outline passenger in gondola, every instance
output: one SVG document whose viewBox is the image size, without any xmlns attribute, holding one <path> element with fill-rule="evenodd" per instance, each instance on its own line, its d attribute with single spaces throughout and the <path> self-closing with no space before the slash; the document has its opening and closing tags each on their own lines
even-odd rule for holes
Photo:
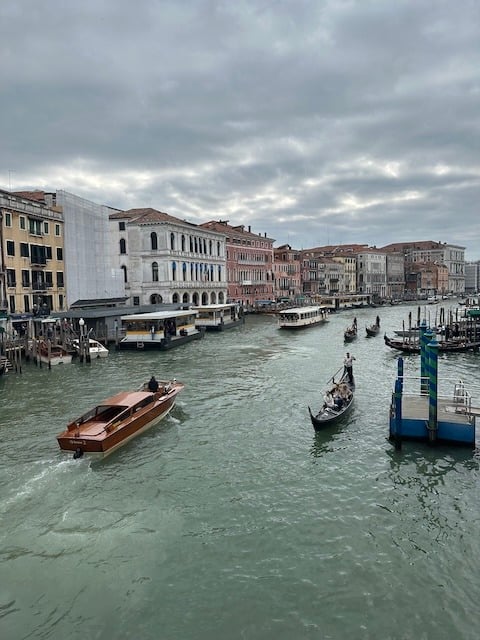
<svg viewBox="0 0 480 640">
<path fill-rule="evenodd" d="M 324 408 L 333 409 L 336 407 L 333 396 L 332 395 L 329 391 L 325 396 L 325 399 Z"/>
</svg>

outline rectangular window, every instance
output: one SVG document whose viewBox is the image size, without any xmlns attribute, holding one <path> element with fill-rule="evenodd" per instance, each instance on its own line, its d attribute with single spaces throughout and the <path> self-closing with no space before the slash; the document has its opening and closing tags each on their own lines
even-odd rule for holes
<svg viewBox="0 0 480 640">
<path fill-rule="evenodd" d="M 49 224 L 48 222 L 44 222 L 43 224 L 43 228 L 44 234 L 48 235 L 49 233 Z"/>
<path fill-rule="evenodd" d="M 22 286 L 25 287 L 30 287 L 30 271 L 28 270 L 23 270 L 21 271 L 22 277 Z"/>
<path fill-rule="evenodd" d="M 33 235 L 36 235 L 41 236 L 42 234 L 42 221 L 37 219 L 29 218 L 29 233 Z"/>
<path fill-rule="evenodd" d="M 11 295 L 13 296 L 9 296 L 9 307 L 10 313 L 15 313 L 15 296 Z"/>
<path fill-rule="evenodd" d="M 24 295 L 24 311 L 25 313 L 29 313 L 30 311 L 30 299 L 29 295 Z"/>
<path fill-rule="evenodd" d="M 46 271 L 45 274 L 45 281 L 46 285 L 48 288 L 52 288 L 53 286 L 53 273 L 49 271 Z"/>
<path fill-rule="evenodd" d="M 33 264 L 46 265 L 46 260 L 45 247 L 40 245 L 32 245 L 30 246 L 31 262 Z"/>
<path fill-rule="evenodd" d="M 20 243 L 20 256 L 23 257 L 29 257 L 29 245 L 26 243 Z"/>
<path fill-rule="evenodd" d="M 11 213 L 6 212 L 4 215 L 5 215 L 5 225 L 6 227 L 10 227 L 12 226 L 12 222 Z"/>
<path fill-rule="evenodd" d="M 64 286 L 64 276 L 63 272 L 57 272 L 57 288 L 63 288 Z"/>
<path fill-rule="evenodd" d="M 15 245 L 13 241 L 9 240 L 7 240 L 6 245 L 7 251 L 7 255 L 10 256 L 15 256 Z"/>
<path fill-rule="evenodd" d="M 19 219 L 19 227 L 21 230 L 25 230 L 26 228 L 26 220 L 24 216 L 20 216 Z"/>
<path fill-rule="evenodd" d="M 134 296 L 133 299 L 133 305 L 135 306 L 139 306 L 140 304 L 140 298 L 138 296 Z"/>
<path fill-rule="evenodd" d="M 56 250 L 56 255 L 57 261 L 63 261 L 63 248 L 61 247 L 57 247 Z"/>
<path fill-rule="evenodd" d="M 45 248 L 46 258 L 49 260 L 53 259 L 52 258 L 52 247 L 50 246 L 46 246 Z"/>
<path fill-rule="evenodd" d="M 59 294 L 59 309 L 62 310 L 64 306 L 64 298 L 63 294 Z"/>
<path fill-rule="evenodd" d="M 6 270 L 7 280 L 7 287 L 15 287 L 16 285 L 16 279 L 15 270 L 13 269 L 8 269 Z"/>
<path fill-rule="evenodd" d="M 125 231 L 126 226 L 124 221 L 120 221 L 122 222 L 119 222 L 119 230 L 121 231 Z"/>
<path fill-rule="evenodd" d="M 55 224 L 55 236 L 59 237 L 61 234 L 61 228 L 59 224 Z"/>
</svg>

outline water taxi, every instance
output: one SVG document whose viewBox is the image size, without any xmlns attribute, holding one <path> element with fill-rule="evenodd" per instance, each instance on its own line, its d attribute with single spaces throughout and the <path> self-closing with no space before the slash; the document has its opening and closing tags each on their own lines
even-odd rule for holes
<svg viewBox="0 0 480 640">
<path fill-rule="evenodd" d="M 278 312 L 278 318 L 279 328 L 284 329 L 296 329 L 308 327 L 323 323 L 328 320 L 328 309 L 323 306 L 307 306 L 288 309 Z"/>
<path fill-rule="evenodd" d="M 204 329 L 208 331 L 220 331 L 240 325 L 244 323 L 244 316 L 238 304 L 231 303 L 225 304 L 214 304 L 198 306 L 193 307 L 192 310 L 197 311 L 198 315 L 195 321 L 195 326 L 199 329 Z"/>
<path fill-rule="evenodd" d="M 199 339 L 204 336 L 204 331 L 197 329 L 195 325 L 198 314 L 196 310 L 178 310 L 159 311 L 121 316 L 123 338 L 118 345 L 120 350 L 167 350 L 193 340 Z"/>
<path fill-rule="evenodd" d="M 88 338 L 88 344 L 89 354 L 91 358 L 106 358 L 109 354 L 109 350 L 102 344 L 98 341 L 91 338 Z M 78 338 L 72 341 L 72 346 L 75 351 L 77 355 L 80 355 L 80 342 Z"/>
<path fill-rule="evenodd" d="M 184 384 L 174 380 L 156 381 L 156 390 L 152 391 L 147 382 L 139 390 L 123 391 L 105 400 L 73 421 L 68 424 L 66 429 L 56 437 L 62 451 L 73 453 L 74 458 L 79 458 L 86 454 L 96 457 L 104 457 L 119 448 L 138 435 L 159 422 L 171 411 L 175 404 L 177 395 L 184 389 Z"/>
</svg>

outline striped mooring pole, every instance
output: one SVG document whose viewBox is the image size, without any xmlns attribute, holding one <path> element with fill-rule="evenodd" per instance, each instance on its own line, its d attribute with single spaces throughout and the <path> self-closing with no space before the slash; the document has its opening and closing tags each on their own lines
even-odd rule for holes
<svg viewBox="0 0 480 640">
<path fill-rule="evenodd" d="M 419 338 L 420 342 L 420 394 L 428 394 L 428 359 L 427 346 L 434 336 L 433 332 L 427 328 L 426 320 L 424 319 L 420 327 L 420 334 Z"/>
<path fill-rule="evenodd" d="M 397 361 L 397 378 L 395 382 L 394 397 L 394 409 L 395 413 L 394 424 L 394 445 L 396 450 L 400 450 L 402 445 L 402 404 L 404 360 L 400 356 Z"/>
<path fill-rule="evenodd" d="M 430 444 L 434 444 L 437 440 L 438 424 L 438 343 L 434 337 L 432 341 L 428 343 L 427 347 L 428 357 L 429 397 L 428 439 Z"/>
</svg>

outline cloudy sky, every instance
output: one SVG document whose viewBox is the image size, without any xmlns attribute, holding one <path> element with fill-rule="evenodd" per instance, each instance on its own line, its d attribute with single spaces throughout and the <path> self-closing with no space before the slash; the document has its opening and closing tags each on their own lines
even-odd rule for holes
<svg viewBox="0 0 480 640">
<path fill-rule="evenodd" d="M 122 209 L 150 206 L 195 223 L 219 219 L 252 226 L 252 230 L 299 249 L 335 243 L 366 243 L 378 246 L 397 241 L 438 240 L 466 246 L 466 258 L 480 260 L 480 2 L 476 0 L 53 0 L 0 0 L 0 189 L 63 189 L 97 202 Z"/>
</svg>

